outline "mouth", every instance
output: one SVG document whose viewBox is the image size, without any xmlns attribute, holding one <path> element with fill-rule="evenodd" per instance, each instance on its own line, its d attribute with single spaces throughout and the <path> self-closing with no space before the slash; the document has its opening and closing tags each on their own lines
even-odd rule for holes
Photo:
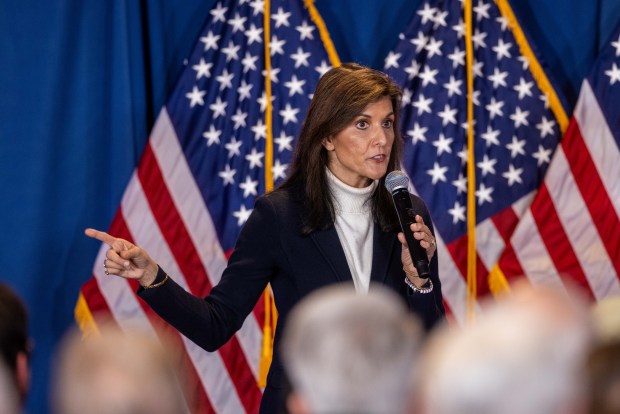
<svg viewBox="0 0 620 414">
<path fill-rule="evenodd" d="M 384 154 L 378 154 L 374 156 L 369 158 L 371 160 L 378 162 L 384 162 L 387 158 L 388 157 Z"/>
</svg>

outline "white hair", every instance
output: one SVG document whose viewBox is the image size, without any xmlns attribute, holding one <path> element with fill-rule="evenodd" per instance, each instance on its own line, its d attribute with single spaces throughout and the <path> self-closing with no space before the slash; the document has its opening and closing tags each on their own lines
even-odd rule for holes
<svg viewBox="0 0 620 414">
<path fill-rule="evenodd" d="M 587 321 L 587 308 L 571 303 L 569 298 L 557 292 L 545 291 L 523 293 L 517 292 L 515 297 L 502 299 L 488 307 L 475 325 L 457 329 L 444 326 L 428 344 L 425 366 L 422 373 L 425 412 L 436 414 L 513 414 L 529 413 L 546 414 L 579 412 L 583 399 L 580 371 L 591 337 Z"/>
<path fill-rule="evenodd" d="M 379 285 L 372 285 L 367 295 L 358 295 L 351 285 L 327 287 L 312 294 L 302 301 L 291 313 L 284 332 L 282 347 L 282 357 L 295 392 L 302 396 L 312 413 L 402 413 L 409 399 L 415 358 L 421 334 L 419 322 L 407 310 L 401 298 Z"/>
<path fill-rule="evenodd" d="M 187 411 L 172 361 L 171 348 L 160 342 L 152 335 L 133 329 L 125 332 L 110 326 L 102 326 L 98 335 L 92 335 L 83 339 L 78 331 L 73 331 L 67 335 L 60 348 L 59 359 L 55 371 L 54 407 L 57 414 L 79 414 L 83 413 L 102 414 L 175 414 Z"/>
</svg>

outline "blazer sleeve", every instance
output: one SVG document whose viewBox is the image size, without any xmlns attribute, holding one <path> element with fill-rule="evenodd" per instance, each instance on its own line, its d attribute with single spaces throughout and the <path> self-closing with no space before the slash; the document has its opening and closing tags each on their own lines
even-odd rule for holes
<svg viewBox="0 0 620 414">
<path fill-rule="evenodd" d="M 257 200 L 253 211 L 241 232 L 232 255 L 220 281 L 205 298 L 199 298 L 186 291 L 171 278 L 159 287 L 151 289 L 138 288 L 138 295 L 161 317 L 188 338 L 207 351 L 214 351 L 227 342 L 242 325 L 246 317 L 252 310 L 269 282 L 271 276 L 275 270 L 274 252 L 277 248 L 276 234 L 279 223 L 275 210 L 265 196 Z"/>
</svg>

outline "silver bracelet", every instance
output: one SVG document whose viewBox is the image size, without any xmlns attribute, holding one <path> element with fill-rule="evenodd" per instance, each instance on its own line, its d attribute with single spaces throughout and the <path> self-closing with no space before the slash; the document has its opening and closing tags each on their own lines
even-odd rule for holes
<svg viewBox="0 0 620 414">
<path fill-rule="evenodd" d="M 407 276 L 404 279 L 406 285 L 410 288 L 415 292 L 422 294 L 427 294 L 432 292 L 433 290 L 433 285 L 432 280 L 428 279 L 429 286 L 425 288 L 419 288 L 414 285 L 409 279 Z"/>
</svg>

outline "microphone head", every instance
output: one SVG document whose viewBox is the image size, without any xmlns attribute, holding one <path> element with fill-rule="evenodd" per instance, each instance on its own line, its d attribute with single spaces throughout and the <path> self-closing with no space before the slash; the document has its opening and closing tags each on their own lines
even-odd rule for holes
<svg viewBox="0 0 620 414">
<path fill-rule="evenodd" d="M 385 186 L 391 194 L 396 190 L 401 188 L 408 189 L 408 184 L 409 180 L 406 174 L 402 171 L 398 170 L 394 170 L 387 175 L 385 181 Z"/>
</svg>

